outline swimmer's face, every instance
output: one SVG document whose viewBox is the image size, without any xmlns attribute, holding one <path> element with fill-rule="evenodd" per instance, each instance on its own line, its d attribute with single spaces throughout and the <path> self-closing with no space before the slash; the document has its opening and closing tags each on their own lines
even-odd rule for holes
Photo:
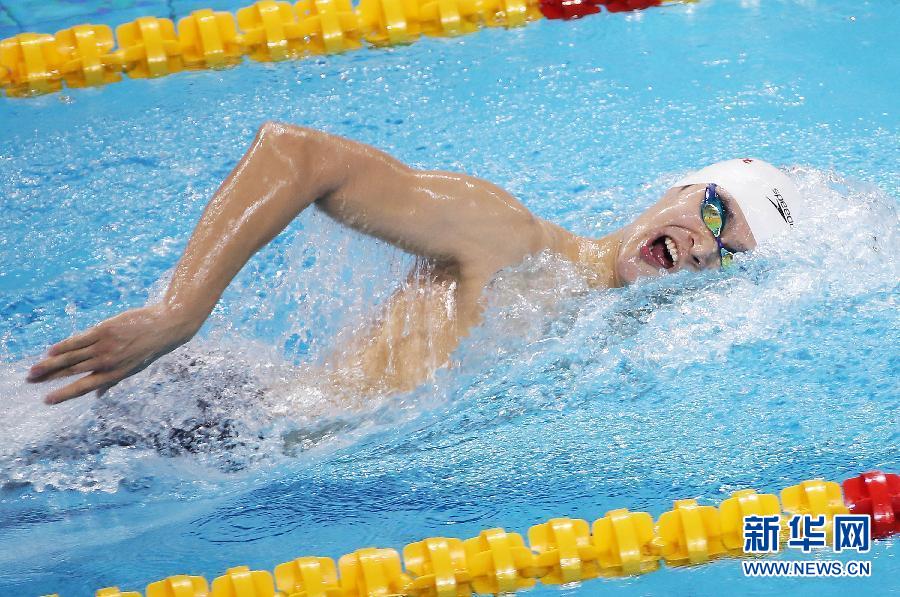
<svg viewBox="0 0 900 597">
<path fill-rule="evenodd" d="M 720 253 L 715 238 L 700 216 L 700 205 L 704 198 L 706 185 L 689 185 L 670 189 L 656 204 L 646 210 L 633 222 L 620 231 L 620 243 L 615 265 L 617 279 L 624 284 L 632 283 L 640 277 L 651 277 L 684 269 L 697 270 L 720 268 Z M 721 233 L 721 239 L 724 246 L 733 252 L 747 251 L 755 248 L 756 243 L 740 208 L 726 189 L 718 186 L 718 192 L 726 211 L 726 221 Z"/>
</svg>

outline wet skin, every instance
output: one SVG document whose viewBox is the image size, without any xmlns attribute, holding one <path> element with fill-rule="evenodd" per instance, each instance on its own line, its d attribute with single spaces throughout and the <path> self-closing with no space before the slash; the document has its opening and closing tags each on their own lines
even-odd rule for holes
<svg viewBox="0 0 900 597">
<path fill-rule="evenodd" d="M 39 383 L 74 375 L 82 376 L 44 398 L 51 405 L 95 391 L 101 393 L 193 338 L 232 279 L 256 251 L 269 242 L 306 208 L 313 204 L 339 223 L 417 255 L 417 265 L 368 327 L 349 339 L 328 363 L 336 385 L 362 392 L 407 390 L 415 387 L 446 363 L 462 337 L 482 319 L 482 291 L 497 271 L 519 263 L 528 255 L 549 251 L 580 265 L 591 285 L 614 288 L 644 277 L 685 269 L 697 270 L 720 267 L 717 242 L 698 214 L 705 187 L 701 184 L 672 189 L 630 224 L 600 239 L 580 237 L 534 215 L 506 191 L 488 182 L 464 174 L 414 169 L 374 148 L 319 131 L 278 123 L 263 124 L 247 152 L 215 193 L 192 234 L 162 301 L 125 312 L 50 347 L 45 358 L 29 369 L 28 382 Z M 730 212 L 721 241 L 732 250 L 750 250 L 756 245 L 740 211 L 724 189 L 719 193 Z"/>
</svg>

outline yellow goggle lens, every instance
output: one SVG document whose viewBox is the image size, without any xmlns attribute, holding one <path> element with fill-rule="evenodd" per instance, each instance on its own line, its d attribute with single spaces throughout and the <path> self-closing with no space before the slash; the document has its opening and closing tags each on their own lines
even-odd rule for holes
<svg viewBox="0 0 900 597">
<path fill-rule="evenodd" d="M 725 249 L 721 249 L 720 253 L 721 261 L 722 268 L 727 268 L 733 266 L 734 254 L 730 252 Z"/>
<path fill-rule="evenodd" d="M 722 215 L 715 205 L 709 204 L 708 203 L 703 206 L 702 213 L 702 218 L 705 224 L 715 236 L 719 236 L 723 225 Z"/>
</svg>

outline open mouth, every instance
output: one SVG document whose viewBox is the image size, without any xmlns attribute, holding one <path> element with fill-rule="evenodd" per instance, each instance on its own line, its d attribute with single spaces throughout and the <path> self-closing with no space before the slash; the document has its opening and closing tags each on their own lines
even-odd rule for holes
<svg viewBox="0 0 900 597">
<path fill-rule="evenodd" d="M 653 240 L 646 242 L 641 248 L 641 257 L 649 264 L 657 268 L 670 269 L 677 265 L 679 258 L 678 248 L 674 240 L 667 235 L 662 235 Z"/>
</svg>

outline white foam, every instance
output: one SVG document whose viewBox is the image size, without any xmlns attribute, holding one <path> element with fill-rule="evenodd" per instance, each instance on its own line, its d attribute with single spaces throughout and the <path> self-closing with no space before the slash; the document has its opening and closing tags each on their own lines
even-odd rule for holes
<svg viewBox="0 0 900 597">
<path fill-rule="evenodd" d="M 900 274 L 896 202 L 874 187 L 844 179 L 832 172 L 796 167 L 790 172 L 807 198 L 813 215 L 790 240 L 739 258 L 736 272 L 672 275 L 611 291 L 588 289 L 575 267 L 543 254 L 499 274 L 487 291 L 486 322 L 466 338 L 451 367 L 418 390 L 402 396 L 365 398 L 350 404 L 324 390 L 312 368 L 298 364 L 318 362 L 337 333 L 360 326 L 402 277 L 411 260 L 397 252 L 346 233 L 319 216 L 276 246 L 269 248 L 243 272 L 210 323 L 208 333 L 158 361 L 141 374 L 123 382 L 102 399 L 84 398 L 50 408 L 39 401 L 46 388 L 23 383 L 29 360 L 0 365 L 0 421 L 0 475 L 13 483 L 114 492 L 122 483 L 157 475 L 179 475 L 200 480 L 217 478 L 221 471 L 252 470 L 301 453 L 343 446 L 364 434 L 466 394 L 473 383 L 498 383 L 491 365 L 501 357 L 517 361 L 522 376 L 536 363 L 546 363 L 558 354 L 580 354 L 577 375 L 588 377 L 631 362 L 635 367 L 677 367 L 724 358 L 735 343 L 769 340 L 777 342 L 787 322 L 811 304 L 894 289 Z"/>
</svg>

